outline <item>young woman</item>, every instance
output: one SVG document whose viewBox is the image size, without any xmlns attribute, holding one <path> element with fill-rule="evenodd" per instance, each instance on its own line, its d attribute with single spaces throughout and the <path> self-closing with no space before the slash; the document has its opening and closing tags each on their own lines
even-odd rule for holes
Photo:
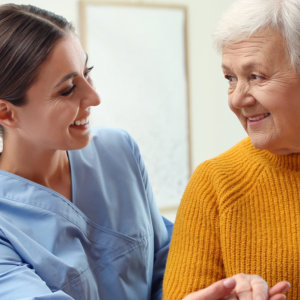
<svg viewBox="0 0 300 300">
<path fill-rule="evenodd" d="M 90 78 L 91 66 L 72 27 L 64 18 L 32 6 L 5 5 L 0 7 L 0 121 L 3 133 L 3 151 L 0 157 L 0 299 L 81 299 L 161 299 L 161 284 L 170 238 L 165 224 L 155 204 L 147 173 L 136 144 L 125 131 L 110 129 L 98 129 L 91 131 L 89 123 L 90 108 L 100 103 L 99 97 L 95 91 Z"/>
</svg>

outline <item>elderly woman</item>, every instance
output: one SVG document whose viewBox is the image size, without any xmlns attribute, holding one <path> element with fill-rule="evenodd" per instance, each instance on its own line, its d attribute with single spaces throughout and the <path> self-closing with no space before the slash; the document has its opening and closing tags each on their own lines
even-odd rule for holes
<svg viewBox="0 0 300 300">
<path fill-rule="evenodd" d="M 164 300 L 180 300 L 189 293 L 205 287 L 216 281 L 240 272 L 260 275 L 271 285 L 280 280 L 289 280 L 291 287 L 286 299 L 295 300 L 300 298 L 300 133 L 300 0 L 242 0 L 236 2 L 225 14 L 218 25 L 215 35 L 216 44 L 222 52 L 222 67 L 225 77 L 229 84 L 228 93 L 229 106 L 239 119 L 249 137 L 219 156 L 203 163 L 196 169 L 187 187 L 178 212 L 164 281 Z"/>
</svg>

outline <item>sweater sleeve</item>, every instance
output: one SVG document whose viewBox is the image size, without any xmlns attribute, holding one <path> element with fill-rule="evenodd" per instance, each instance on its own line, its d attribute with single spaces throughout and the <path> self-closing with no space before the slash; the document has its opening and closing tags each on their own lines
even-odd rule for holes
<svg viewBox="0 0 300 300">
<path fill-rule="evenodd" d="M 190 293 L 203 288 L 224 277 L 224 273 L 220 242 L 219 223 L 217 196 L 215 185 L 213 181 L 215 179 L 209 160 L 199 166 L 191 177 L 182 199 L 176 218 L 167 264 L 163 287 L 163 300 L 180 300 Z"/>
</svg>

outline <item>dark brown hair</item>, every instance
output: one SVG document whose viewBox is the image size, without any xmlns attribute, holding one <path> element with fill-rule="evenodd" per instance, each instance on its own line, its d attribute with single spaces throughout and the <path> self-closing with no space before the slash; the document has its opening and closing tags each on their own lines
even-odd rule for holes
<svg viewBox="0 0 300 300">
<path fill-rule="evenodd" d="M 0 68 L 1 72 L 0 79 L 0 99 L 4 99 L 16 105 L 20 106 L 26 103 L 25 94 L 37 76 L 39 67 L 48 57 L 57 41 L 70 32 L 74 31 L 73 26 L 63 17 L 31 5 L 27 5 L 6 4 L 0 6 Z"/>
</svg>

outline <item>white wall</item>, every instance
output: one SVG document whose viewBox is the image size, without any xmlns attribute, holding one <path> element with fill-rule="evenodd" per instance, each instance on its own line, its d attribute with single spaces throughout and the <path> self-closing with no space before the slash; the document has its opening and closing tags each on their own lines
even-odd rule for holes
<svg viewBox="0 0 300 300">
<path fill-rule="evenodd" d="M 227 84 L 223 77 L 220 66 L 221 62 L 221 58 L 216 52 L 212 44 L 212 34 L 216 24 L 223 10 L 227 8 L 233 0 L 151 0 L 139 1 L 119 0 L 118 2 L 146 3 L 163 4 L 173 4 L 186 5 L 188 8 L 188 38 L 189 42 L 188 49 L 189 66 L 190 88 L 190 102 L 192 153 L 192 168 L 194 169 L 199 163 L 224 151 L 246 136 L 241 126 L 229 109 L 227 105 Z M 28 3 L 42 7 L 63 15 L 68 19 L 72 21 L 75 27 L 79 29 L 79 0 L 53 0 L 49 1 L 41 0 L 19 1 L 4 1 L 0 0 L 0 4 L 12 2 L 24 4 Z M 169 215 L 171 219 L 174 219 L 174 212 Z"/>
<path fill-rule="evenodd" d="M 227 106 L 227 83 L 223 77 L 221 70 L 221 58 L 216 52 L 212 44 L 212 33 L 221 14 L 234 0 L 224 0 L 220 1 L 216 0 L 205 1 L 201 0 L 155 0 L 146 2 L 163 3 L 174 3 L 187 5 L 189 9 L 189 67 L 190 73 L 191 119 L 192 155 L 192 165 L 194 169 L 199 163 L 224 151 L 246 136 L 241 126 L 236 118 Z"/>
</svg>

